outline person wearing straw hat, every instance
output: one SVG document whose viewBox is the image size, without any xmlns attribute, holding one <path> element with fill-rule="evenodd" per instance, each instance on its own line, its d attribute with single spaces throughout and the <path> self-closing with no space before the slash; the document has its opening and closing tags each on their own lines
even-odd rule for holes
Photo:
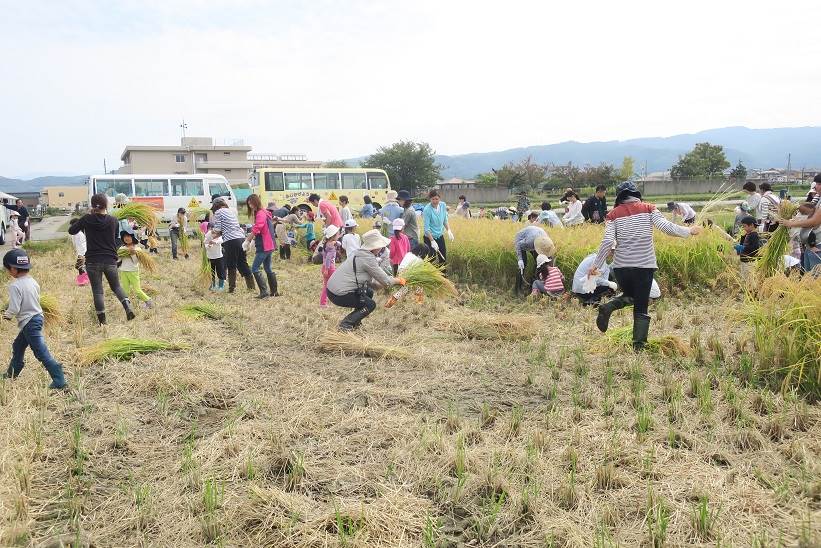
<svg viewBox="0 0 821 548">
<path fill-rule="evenodd" d="M 588 270 L 588 276 L 596 277 L 615 244 L 613 272 L 623 294 L 599 306 L 596 325 L 604 333 L 608 328 L 610 316 L 617 310 L 633 304 L 633 346 L 636 351 L 642 350 L 646 345 L 651 318 L 647 313 L 654 272 L 657 268 L 653 236 L 654 227 L 669 235 L 685 238 L 700 232 L 700 227 L 694 226 L 688 228 L 674 224 L 663 216 L 654 205 L 641 201 L 641 194 L 633 180 L 627 180 L 617 187 L 615 206 L 605 217 L 605 232 L 595 260 Z"/>
<path fill-rule="evenodd" d="M 554 257 L 556 252 L 556 247 L 544 229 L 535 225 L 527 225 L 516 233 L 514 240 L 514 249 L 520 274 L 516 284 L 516 291 L 521 291 L 524 281 L 524 274 L 528 260 L 528 254 L 532 255 L 535 262 L 538 255 L 544 255 L 550 257 Z"/>
<path fill-rule="evenodd" d="M 391 277 L 378 265 L 377 257 L 391 242 L 374 229 L 365 233 L 362 238 L 362 246 L 346 259 L 330 277 L 327 287 L 328 298 L 335 306 L 354 309 L 339 324 L 339 330 L 352 330 L 358 328 L 363 320 L 377 307 L 373 297 L 373 287 L 389 287 L 393 285 L 405 285 L 406 281 L 402 278 Z"/>
</svg>

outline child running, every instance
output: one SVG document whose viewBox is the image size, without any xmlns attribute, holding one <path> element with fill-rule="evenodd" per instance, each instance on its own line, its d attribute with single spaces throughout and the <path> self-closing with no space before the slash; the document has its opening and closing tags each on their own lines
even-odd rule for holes
<svg viewBox="0 0 821 548">
<path fill-rule="evenodd" d="M 211 227 L 211 223 L 208 223 L 209 230 L 205 233 L 204 242 L 207 257 L 209 261 L 211 269 L 211 283 L 210 290 L 220 292 L 224 291 L 226 272 L 223 255 L 222 246 L 223 240 L 220 232 L 216 231 Z"/>
<path fill-rule="evenodd" d="M 40 301 L 40 289 L 38 283 L 29 274 L 31 264 L 27 253 L 21 249 L 14 249 L 6 253 L 3 258 L 3 266 L 14 280 L 8 285 L 9 303 L 3 314 L 4 319 L 16 319 L 20 330 L 12 345 L 12 355 L 8 369 L 2 377 L 13 379 L 19 376 L 24 366 L 25 348 L 30 347 L 36 358 L 44 365 L 52 380 L 49 389 L 63 389 L 67 387 L 62 366 L 49 352 L 43 332 L 44 319 Z"/>
<path fill-rule="evenodd" d="M 328 225 L 324 231 L 323 261 L 322 266 L 323 286 L 320 298 L 320 308 L 328 308 L 327 284 L 330 278 L 336 270 L 337 241 L 339 233 L 339 228 L 333 225 Z"/>
<path fill-rule="evenodd" d="M 137 238 L 132 229 L 121 231 L 120 238 L 123 243 L 122 249 L 126 249 L 129 253 L 128 256 L 120 258 L 118 262 L 118 267 L 121 286 L 127 295 L 133 295 L 142 302 L 145 308 L 152 308 L 153 304 L 151 299 L 141 288 L 139 271 L 140 267 L 137 254 L 144 252 L 137 245 Z"/>
<path fill-rule="evenodd" d="M 559 268 L 555 266 L 554 260 L 546 256 L 539 254 L 536 260 L 536 278 L 532 285 L 532 296 L 547 295 L 551 297 L 561 297 L 564 293 L 565 289 L 563 284 L 564 277 Z"/>
<path fill-rule="evenodd" d="M 89 285 L 89 280 L 85 265 L 85 257 L 87 246 L 85 235 L 83 232 L 78 232 L 77 234 L 71 235 L 72 243 L 74 247 L 76 256 L 75 268 L 77 269 L 78 273 L 76 280 L 77 285 L 80 286 Z M 78 222 L 80 218 L 72 218 L 68 226 L 72 226 Z"/>
<path fill-rule="evenodd" d="M 392 222 L 393 235 L 390 238 L 390 260 L 393 276 L 397 277 L 398 268 L 404 257 L 410 250 L 410 240 L 403 232 L 404 226 L 404 222 L 400 217 Z"/>
</svg>

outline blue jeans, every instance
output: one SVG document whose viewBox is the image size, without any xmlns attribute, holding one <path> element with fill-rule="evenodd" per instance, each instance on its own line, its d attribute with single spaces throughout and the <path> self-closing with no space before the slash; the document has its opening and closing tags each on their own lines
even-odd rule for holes
<svg viewBox="0 0 821 548">
<path fill-rule="evenodd" d="M 811 273 L 814 268 L 818 268 L 821 263 L 821 251 L 812 251 L 809 247 L 805 247 L 802 259 L 802 267 L 805 273 Z M 819 273 L 812 273 L 816 276 L 821 276 Z"/>
<path fill-rule="evenodd" d="M 39 314 L 30 319 L 20 331 L 12 345 L 12 356 L 7 373 L 7 377 L 16 378 L 24 368 L 24 356 L 26 348 L 30 347 L 36 358 L 44 365 L 52 380 L 50 388 L 64 388 L 66 384 L 61 364 L 53 358 L 47 347 L 43 333 L 43 316 Z"/>
<path fill-rule="evenodd" d="M 251 272 L 254 273 L 259 272 L 261 266 L 263 266 L 265 272 L 270 274 L 273 273 L 271 263 L 271 259 L 272 251 L 258 251 L 255 255 L 252 264 L 251 268 Z"/>
</svg>

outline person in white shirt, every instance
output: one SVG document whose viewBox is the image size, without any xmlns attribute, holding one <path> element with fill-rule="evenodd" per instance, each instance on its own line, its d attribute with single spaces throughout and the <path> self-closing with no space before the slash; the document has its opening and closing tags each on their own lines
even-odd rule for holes
<svg viewBox="0 0 821 548">
<path fill-rule="evenodd" d="M 611 250 L 606 259 L 606 261 L 598 270 L 598 274 L 592 279 L 595 283 L 592 289 L 588 274 L 590 267 L 596 259 L 597 253 L 592 253 L 583 259 L 575 271 L 572 284 L 572 293 L 579 298 L 582 304 L 586 306 L 592 305 L 596 305 L 600 302 L 602 297 L 608 294 L 613 294 L 617 287 L 616 283 L 609 280 L 610 270 L 610 264 L 613 258 L 614 250 Z"/>
<path fill-rule="evenodd" d="M 672 212 L 672 219 L 674 223 L 677 216 L 681 216 L 685 225 L 690 225 L 694 223 L 696 218 L 696 212 L 689 204 L 682 202 L 669 202 L 667 205 L 669 211 Z"/>
<path fill-rule="evenodd" d="M 567 195 L 567 199 L 568 201 L 566 211 L 562 219 L 565 226 L 572 226 L 584 223 L 584 217 L 582 213 L 582 203 L 579 199 L 578 195 L 574 192 Z"/>
<path fill-rule="evenodd" d="M 359 235 L 354 232 L 358 225 L 356 221 L 352 218 L 345 221 L 344 226 L 345 233 L 342 238 L 341 243 L 347 257 L 351 256 L 355 251 L 361 247 L 361 239 Z"/>
<path fill-rule="evenodd" d="M 87 249 L 85 233 L 81 231 L 71 236 L 72 243 L 74 247 L 76 256 L 75 268 L 77 269 L 78 273 L 76 280 L 77 286 L 84 286 L 89 284 L 89 280 L 85 265 L 85 256 Z M 77 217 L 71 219 L 69 226 L 73 225 L 79 221 Z"/>
<path fill-rule="evenodd" d="M 204 245 L 211 269 L 211 283 L 210 290 L 220 292 L 224 291 L 224 287 L 226 276 L 226 272 L 222 246 L 223 241 L 221 233 L 213 229 L 209 222 L 209 229 L 206 233 L 204 239 Z"/>
</svg>

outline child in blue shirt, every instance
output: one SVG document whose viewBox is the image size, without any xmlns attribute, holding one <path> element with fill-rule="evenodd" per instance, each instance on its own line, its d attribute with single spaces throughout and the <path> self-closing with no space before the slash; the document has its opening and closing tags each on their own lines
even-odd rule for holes
<svg viewBox="0 0 821 548">
<path fill-rule="evenodd" d="M 12 345 L 12 357 L 7 372 L 2 376 L 13 379 L 18 377 L 24 366 L 24 356 L 26 348 L 30 347 L 36 358 L 43 363 L 52 380 L 50 389 L 63 389 L 67 387 L 63 371 L 62 365 L 52 357 L 47 347 L 43 333 L 44 318 L 40 302 L 39 284 L 28 274 L 31 266 L 27 253 L 21 249 L 13 249 L 3 256 L 3 265 L 13 280 L 9 285 L 9 304 L 3 315 L 4 319 L 16 319 L 20 330 Z"/>
</svg>

